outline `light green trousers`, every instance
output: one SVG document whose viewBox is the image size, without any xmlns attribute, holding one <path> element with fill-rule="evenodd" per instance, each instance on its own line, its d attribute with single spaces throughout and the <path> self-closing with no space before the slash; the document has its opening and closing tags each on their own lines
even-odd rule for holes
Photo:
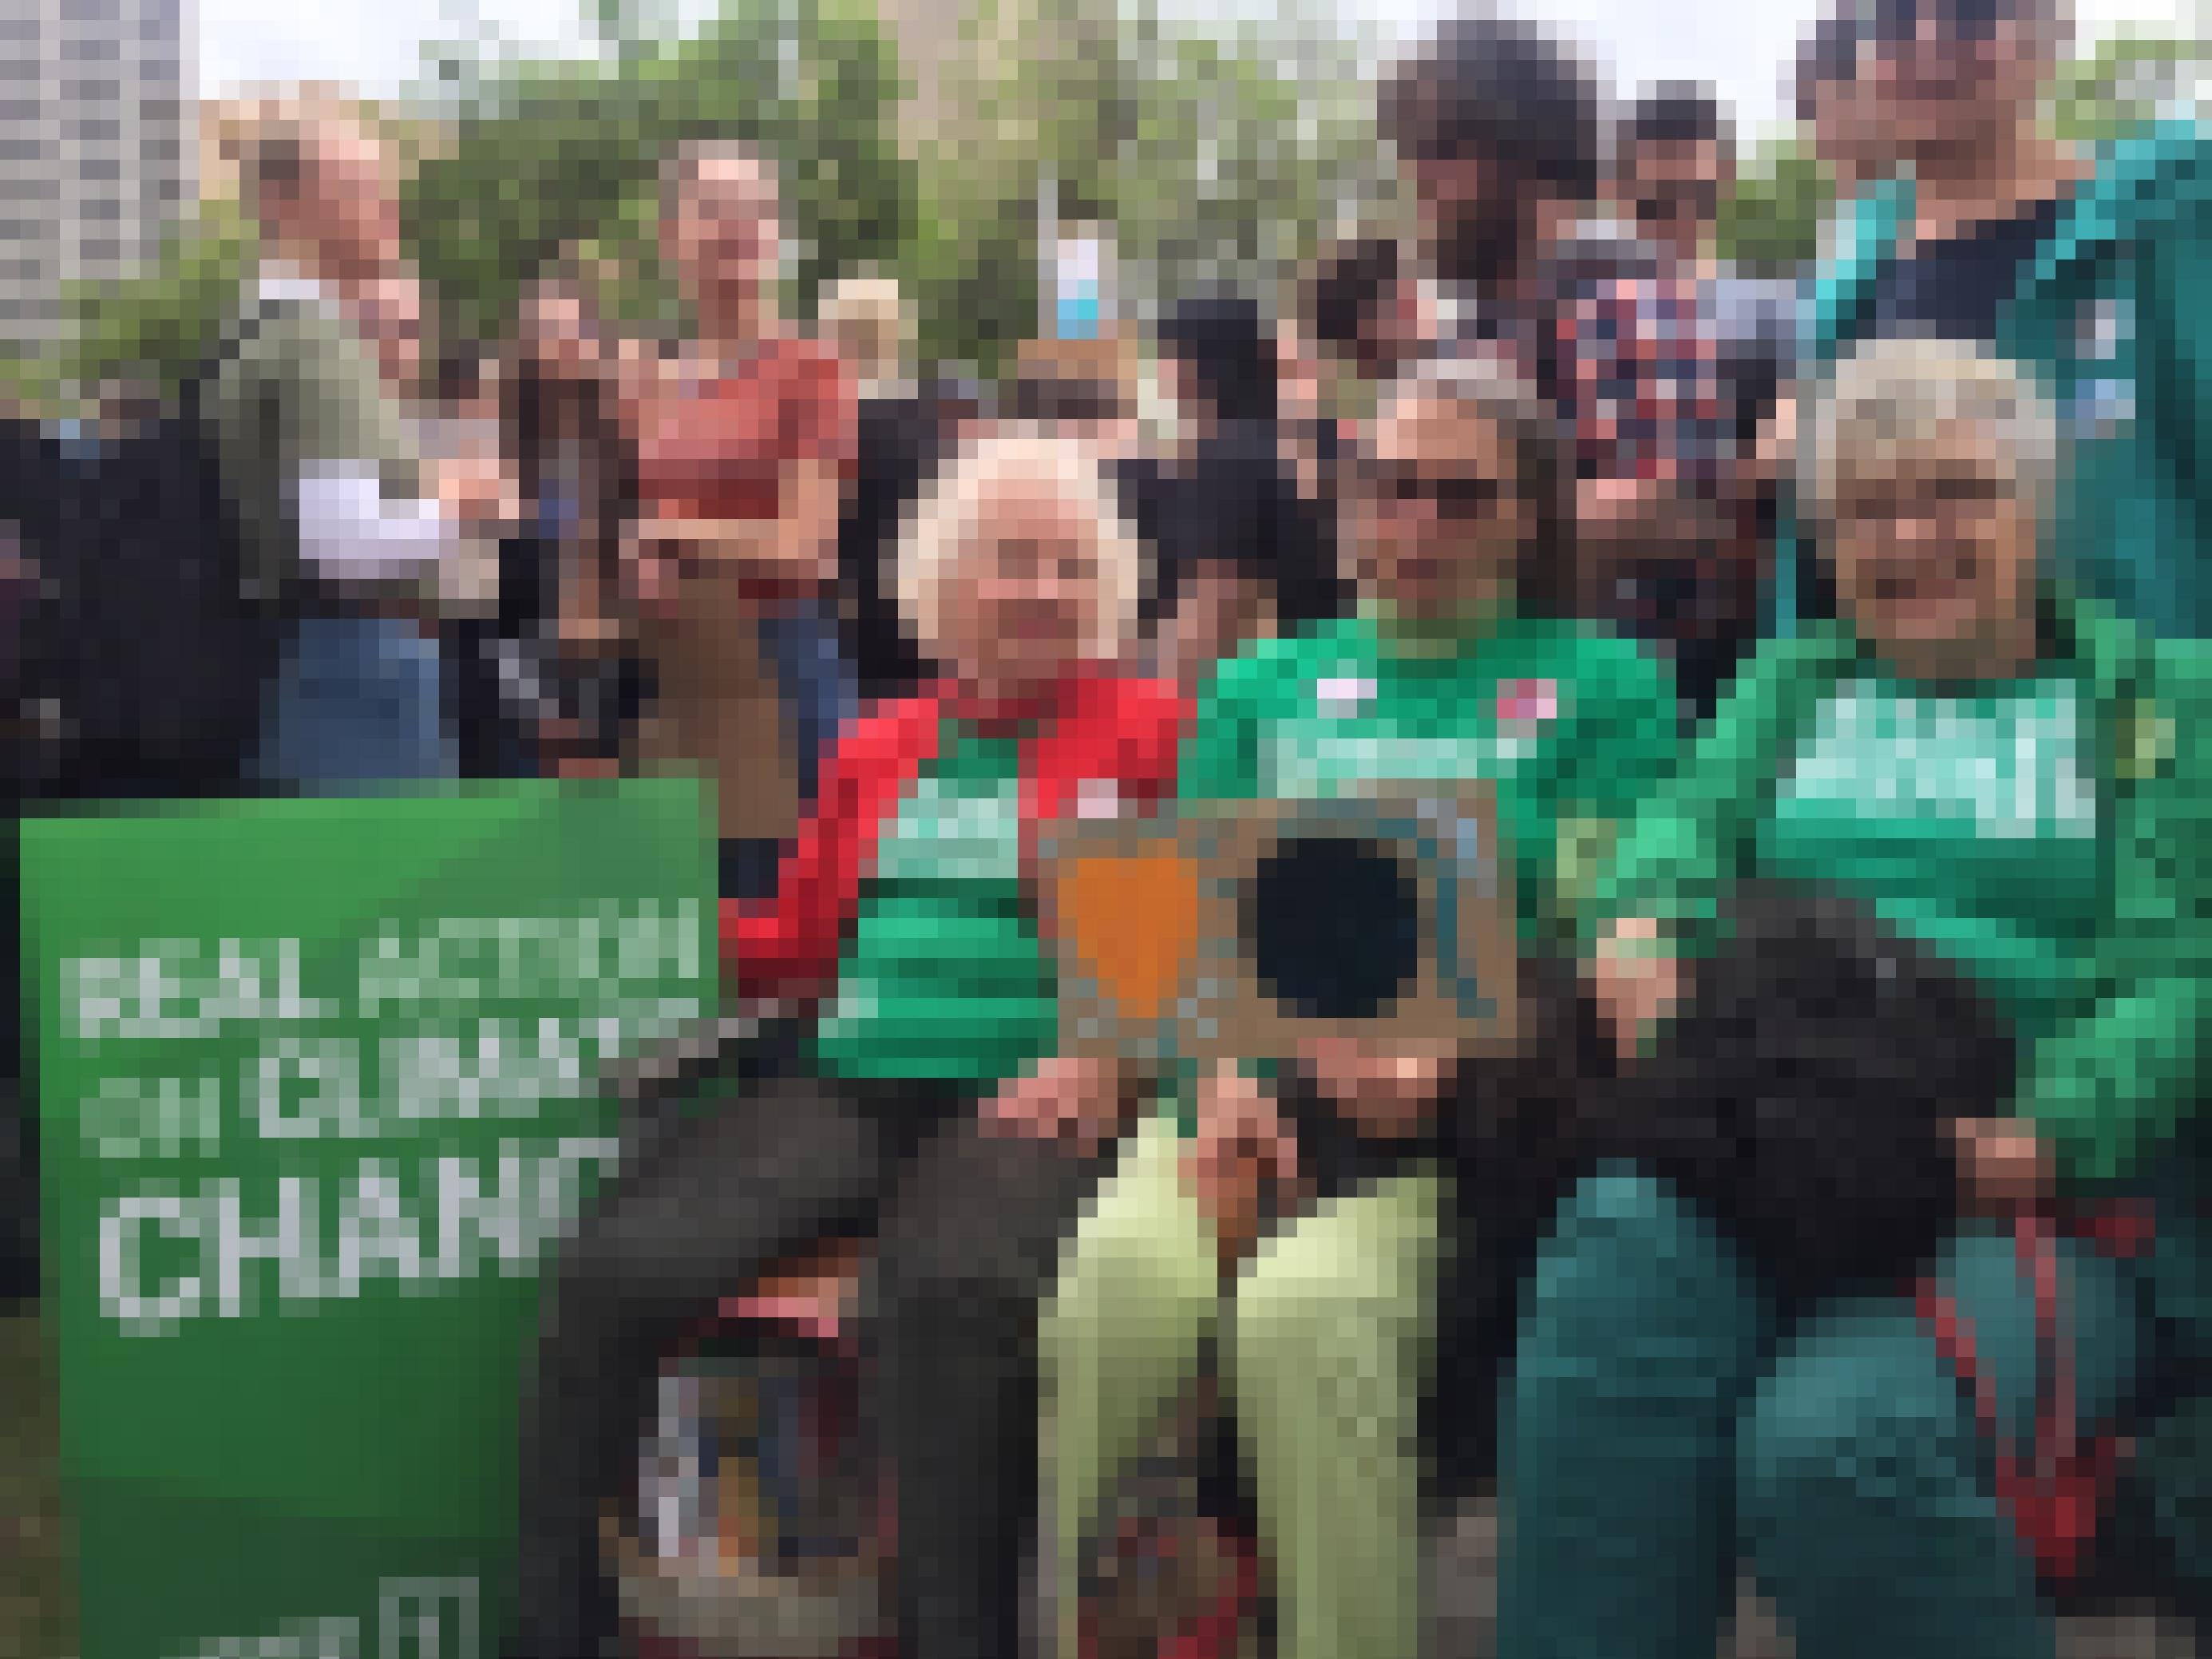
<svg viewBox="0 0 2212 1659">
<path fill-rule="evenodd" d="M 1145 1124 L 1131 1139 L 1069 1246 L 1055 1297 L 1043 1312 L 1041 1356 L 1053 1451 L 1045 1480 L 1056 1527 L 1060 1659 L 1074 1659 L 1078 1567 L 1100 1503 L 1123 1466 L 1161 1429 L 1164 1413 L 1192 1380 L 1206 1335 L 1221 1319 L 1220 1365 L 1253 1478 L 1262 1545 L 1273 1565 L 1285 1659 L 1416 1659 L 1426 1600 L 1417 1415 L 1433 1351 L 1443 1176 L 1408 1172 L 1321 1205 L 1260 1244 L 1229 1291 L 1220 1282 L 1214 1232 L 1180 1175 L 1181 1143 L 1170 1120 Z"/>
</svg>

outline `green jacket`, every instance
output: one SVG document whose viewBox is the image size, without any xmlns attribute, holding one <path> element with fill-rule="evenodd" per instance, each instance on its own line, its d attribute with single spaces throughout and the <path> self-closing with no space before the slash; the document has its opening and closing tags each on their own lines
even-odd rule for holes
<svg viewBox="0 0 2212 1659">
<path fill-rule="evenodd" d="M 2093 694 L 2094 769 L 2106 842 L 2102 915 L 2081 983 L 2093 988 L 2025 1057 L 2018 1109 L 2047 1135 L 2070 1177 L 2099 1181 L 2146 1174 L 2205 1090 L 2206 1036 L 2212 1031 L 2212 647 L 2200 641 L 2156 641 L 2100 608 L 2052 599 L 2053 623 Z M 1701 949 L 1716 926 L 1722 892 L 1751 870 L 1753 836 L 1772 803 L 1782 770 L 1828 695 L 1861 660 L 1863 649 L 1845 628 L 1826 622 L 1768 645 L 1748 665 L 1680 773 L 1638 815 L 1589 908 L 1591 939 L 1617 917 L 1655 916 L 1684 951 Z"/>
<path fill-rule="evenodd" d="M 2172 636 L 2212 637 L 2212 140 L 2189 126 L 2158 130 L 2105 149 L 2094 174 L 2067 203 L 2053 234 L 2027 266 L 2000 324 L 1998 349 L 2035 368 L 2058 407 L 2069 445 L 2069 468 L 2045 528 L 2049 568 L 2079 591 L 2104 599 L 2126 617 Z M 1914 212 L 1910 179 L 1878 185 L 1844 212 L 1834 252 L 1810 287 L 1801 320 L 1800 349 L 1806 374 L 1825 374 L 1863 337 L 1871 296 Z M 1777 560 L 1775 631 L 1787 634 L 1800 620 L 1804 552 L 1789 538 Z"/>
<path fill-rule="evenodd" d="M 260 593 L 273 599 L 299 573 L 299 526 L 295 491 L 302 470 L 316 463 L 357 462 L 376 469 L 386 501 L 410 501 L 422 493 L 421 455 L 399 405 L 385 389 L 374 353 L 332 305 L 311 296 L 305 283 L 265 277 L 225 339 L 222 363 L 210 382 L 204 407 L 228 498 L 245 536 L 250 570 Z"/>
</svg>

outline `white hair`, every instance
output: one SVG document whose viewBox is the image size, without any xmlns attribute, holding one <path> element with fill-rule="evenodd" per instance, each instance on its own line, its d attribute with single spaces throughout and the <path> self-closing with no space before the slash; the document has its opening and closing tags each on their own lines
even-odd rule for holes
<svg viewBox="0 0 2212 1659">
<path fill-rule="evenodd" d="M 1119 657 L 1134 627 L 1144 573 L 1143 548 L 1123 516 L 1094 449 L 1074 438 L 1014 430 L 966 445 L 960 456 L 923 495 L 908 515 L 897 554 L 896 583 L 900 610 L 922 650 L 934 653 L 944 641 L 942 589 L 957 575 L 963 555 L 982 526 L 986 502 L 997 486 L 1012 480 L 1042 484 L 1070 508 L 1077 523 L 1095 526 L 1098 572 L 1097 629 L 1086 649 L 1093 659 L 1109 662 Z"/>
<path fill-rule="evenodd" d="M 1800 501 L 1819 521 L 1832 520 L 1843 482 L 1856 473 L 1894 470 L 1901 459 L 1933 450 L 1964 428 L 1990 441 L 2003 476 L 2012 480 L 2022 500 L 2039 512 L 2047 507 L 2060 465 L 2061 441 L 2056 410 L 2029 373 L 1978 343 L 1895 337 L 1869 343 L 1844 361 L 1817 392 L 1801 428 L 1796 463 Z"/>
</svg>

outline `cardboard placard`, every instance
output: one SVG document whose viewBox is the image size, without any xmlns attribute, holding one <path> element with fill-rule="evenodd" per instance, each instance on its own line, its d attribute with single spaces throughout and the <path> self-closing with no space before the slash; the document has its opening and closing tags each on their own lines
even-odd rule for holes
<svg viewBox="0 0 2212 1659">
<path fill-rule="evenodd" d="M 1286 1054 L 1317 1035 L 1454 1046 L 1469 1054 L 1510 1053 L 1522 1041 L 1521 969 L 1513 918 L 1514 891 L 1489 784 L 1385 785 L 1337 799 L 1186 805 L 1171 817 L 1079 823 L 1058 830 L 1044 842 L 1043 922 L 1060 963 L 1063 1052 L 1144 1061 L 1201 1061 Z M 1373 1017 L 1352 1018 L 1303 1014 L 1266 983 L 1251 948 L 1249 908 L 1260 872 L 1293 846 L 1313 841 L 1352 842 L 1396 863 L 1417 898 L 1421 946 L 1408 975 Z"/>
</svg>

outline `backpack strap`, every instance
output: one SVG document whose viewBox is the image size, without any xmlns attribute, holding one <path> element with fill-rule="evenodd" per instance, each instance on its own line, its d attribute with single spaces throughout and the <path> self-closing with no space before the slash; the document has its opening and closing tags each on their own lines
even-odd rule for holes
<svg viewBox="0 0 2212 1659">
<path fill-rule="evenodd" d="M 2000 1423 L 1996 1382 L 1977 1352 L 1972 1322 L 1931 1277 L 1923 1279 L 1916 1294 L 1916 1312 L 1972 1407 L 1978 1428 L 1992 1453 L 1996 1496 L 2046 1586 L 2063 1586 L 2081 1575 L 2108 1510 L 2122 1455 L 2122 1439 L 2106 1425 L 2084 1441 L 2077 1433 L 2071 1346 L 2061 1279 L 2057 1229 L 2051 1218 L 2026 1211 L 2014 1223 L 2016 1258 L 2021 1276 L 2033 1288 L 2035 1329 L 2035 1395 L 2027 1455 L 2023 1457 Z"/>
</svg>

